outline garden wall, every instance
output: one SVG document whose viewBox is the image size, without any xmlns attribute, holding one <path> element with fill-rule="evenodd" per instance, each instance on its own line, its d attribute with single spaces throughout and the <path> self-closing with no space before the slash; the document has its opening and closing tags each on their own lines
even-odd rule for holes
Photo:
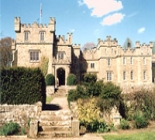
<svg viewBox="0 0 155 140">
<path fill-rule="evenodd" d="M 150 84 L 146 84 L 148 83 L 144 84 L 140 84 L 138 85 L 130 84 L 125 84 L 121 86 L 122 90 L 123 95 L 124 94 L 133 93 L 137 91 L 144 90 L 150 91 L 154 89 L 155 89 L 155 84 L 154 83 Z"/>
<path fill-rule="evenodd" d="M 21 126 L 27 124 L 30 120 L 31 119 L 35 119 L 39 120 L 39 118 L 41 114 L 42 108 L 42 103 L 40 102 L 35 103 L 37 104 L 31 105 L 26 104 L 20 105 L 11 105 L 3 104 L 5 105 L 0 105 L 0 125 L 2 125 L 7 122 L 11 121 L 19 123 Z"/>
</svg>

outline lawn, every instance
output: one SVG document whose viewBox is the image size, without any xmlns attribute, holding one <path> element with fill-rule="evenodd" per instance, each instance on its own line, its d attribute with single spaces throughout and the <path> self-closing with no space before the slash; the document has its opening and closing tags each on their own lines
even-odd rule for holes
<svg viewBox="0 0 155 140">
<path fill-rule="evenodd" d="M 47 96 L 46 99 L 46 103 L 51 103 L 51 101 L 52 101 L 54 97 L 52 96 Z"/>
<path fill-rule="evenodd" d="M 153 131 L 145 130 L 147 131 L 140 131 L 132 133 L 128 133 L 124 134 L 126 133 L 121 134 L 117 133 L 119 134 L 113 135 L 105 135 L 103 136 L 104 140 L 155 140 L 155 130 Z"/>
</svg>

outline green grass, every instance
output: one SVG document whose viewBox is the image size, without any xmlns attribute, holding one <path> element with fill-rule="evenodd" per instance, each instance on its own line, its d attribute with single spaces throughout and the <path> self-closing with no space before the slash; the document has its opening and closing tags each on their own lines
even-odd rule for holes
<svg viewBox="0 0 155 140">
<path fill-rule="evenodd" d="M 103 136 L 104 140 L 155 140 L 155 132 L 153 132 L 149 131 L 151 132 L 147 131 L 145 132 L 139 132 L 127 134 L 123 134 L 113 135 L 107 135 Z"/>
<path fill-rule="evenodd" d="M 46 97 L 46 103 L 50 103 L 53 99 L 53 96 L 50 96 Z"/>
</svg>

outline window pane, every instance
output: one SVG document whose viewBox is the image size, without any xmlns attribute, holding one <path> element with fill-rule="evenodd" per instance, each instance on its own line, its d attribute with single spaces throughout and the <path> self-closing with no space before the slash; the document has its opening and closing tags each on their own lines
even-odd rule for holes
<svg viewBox="0 0 155 140">
<path fill-rule="evenodd" d="M 110 58 L 108 58 L 108 65 L 110 65 Z"/>
<path fill-rule="evenodd" d="M 40 41 L 44 41 L 44 32 L 40 32 Z"/>
<path fill-rule="evenodd" d="M 24 32 L 24 40 L 27 41 L 28 41 L 28 32 Z"/>
<path fill-rule="evenodd" d="M 107 72 L 107 81 L 111 81 L 112 79 L 112 72 Z"/>
<path fill-rule="evenodd" d="M 126 72 L 124 70 L 123 75 L 123 80 L 126 80 Z"/>
<path fill-rule="evenodd" d="M 30 61 L 38 61 L 39 59 L 39 51 L 31 51 L 30 54 Z"/>
</svg>

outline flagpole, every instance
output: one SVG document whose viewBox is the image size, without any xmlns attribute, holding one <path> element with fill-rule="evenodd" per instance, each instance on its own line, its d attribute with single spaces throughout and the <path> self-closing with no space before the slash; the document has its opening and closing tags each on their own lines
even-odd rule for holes
<svg viewBox="0 0 155 140">
<path fill-rule="evenodd" d="M 42 3 L 40 3 L 40 25 L 42 21 L 41 22 L 42 14 Z"/>
</svg>

